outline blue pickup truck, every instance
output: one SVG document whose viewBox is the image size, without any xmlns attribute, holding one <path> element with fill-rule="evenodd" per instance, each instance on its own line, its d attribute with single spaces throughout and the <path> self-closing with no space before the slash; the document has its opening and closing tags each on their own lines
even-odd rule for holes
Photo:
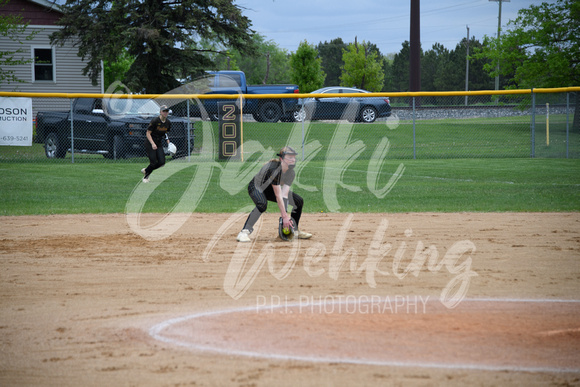
<svg viewBox="0 0 580 387">
<path fill-rule="evenodd" d="M 206 83 L 200 93 L 215 94 L 287 94 L 299 93 L 299 89 L 297 85 L 284 84 L 272 85 L 247 85 L 246 80 L 245 73 L 241 71 L 208 71 L 205 78 Z M 294 121 L 293 114 L 297 109 L 298 98 L 274 98 L 270 99 L 244 99 L 243 114 L 251 114 L 256 121 L 261 122 Z M 201 99 L 199 104 L 193 109 L 193 114 L 197 116 L 203 116 L 207 114 L 207 117 L 212 120 L 217 119 L 217 103 L 221 100 L 213 99 Z"/>
</svg>

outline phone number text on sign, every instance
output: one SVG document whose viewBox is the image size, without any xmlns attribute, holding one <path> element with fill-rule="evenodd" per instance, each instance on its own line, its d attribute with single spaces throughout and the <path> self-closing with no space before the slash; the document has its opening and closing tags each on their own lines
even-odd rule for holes
<svg viewBox="0 0 580 387">
<path fill-rule="evenodd" d="M 33 129 L 32 108 L 32 98 L 4 97 L 0 97 L 0 145 L 11 146 L 32 146 Z"/>
<path fill-rule="evenodd" d="M 1 140 L 7 142 L 14 142 L 12 141 L 20 142 L 24 142 L 29 140 L 29 137 L 27 136 L 2 136 Z"/>
</svg>

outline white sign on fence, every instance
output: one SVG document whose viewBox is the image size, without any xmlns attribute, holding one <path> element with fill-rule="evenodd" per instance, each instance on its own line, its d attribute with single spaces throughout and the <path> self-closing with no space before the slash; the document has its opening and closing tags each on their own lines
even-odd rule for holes
<svg viewBox="0 0 580 387">
<path fill-rule="evenodd" d="M 0 145 L 15 146 L 32 146 L 33 130 L 32 98 L 0 97 Z"/>
</svg>

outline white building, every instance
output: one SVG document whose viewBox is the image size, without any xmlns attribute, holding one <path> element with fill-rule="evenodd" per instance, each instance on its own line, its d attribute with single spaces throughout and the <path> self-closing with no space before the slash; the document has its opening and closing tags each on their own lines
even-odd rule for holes
<svg viewBox="0 0 580 387">
<path fill-rule="evenodd" d="M 82 74 L 82 70 L 86 64 L 77 54 L 79 50 L 69 41 L 63 46 L 51 45 L 49 35 L 61 28 L 56 23 L 63 14 L 59 6 L 52 1 L 42 0 L 10 0 L 0 10 L 0 15 L 12 14 L 21 15 L 23 23 L 29 23 L 19 42 L 0 35 L 0 46 L 3 51 L 11 51 L 22 50 L 18 55 L 24 59 L 31 59 L 30 63 L 22 65 L 11 66 L 15 76 L 25 82 L 13 82 L 0 84 L 0 91 L 44 93 L 103 93 L 103 84 L 102 73 L 97 85 L 93 85 L 89 77 Z M 68 109 L 69 103 L 68 99 L 46 99 L 42 98 L 42 102 L 35 98 L 33 110 L 61 110 Z M 24 38 L 37 31 L 33 39 L 29 41 Z"/>
</svg>

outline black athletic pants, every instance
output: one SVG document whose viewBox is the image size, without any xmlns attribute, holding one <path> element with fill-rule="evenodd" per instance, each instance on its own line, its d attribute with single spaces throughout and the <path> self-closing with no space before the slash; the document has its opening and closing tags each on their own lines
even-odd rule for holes
<svg viewBox="0 0 580 387">
<path fill-rule="evenodd" d="M 249 195 L 256 205 L 256 206 L 249 215 L 243 228 L 253 232 L 253 227 L 258 220 L 262 213 L 266 211 L 267 207 L 267 202 L 269 201 L 277 203 L 276 197 L 273 190 L 272 186 L 270 185 L 262 192 L 255 187 L 253 178 L 248 185 L 248 191 Z M 290 215 L 294 220 L 296 228 L 298 228 L 304 202 L 302 197 L 291 191 L 289 193 L 288 204 L 292 205 L 292 211 Z"/>
<path fill-rule="evenodd" d="M 148 141 L 145 142 L 145 147 L 147 155 L 150 161 L 149 165 L 146 169 L 145 176 L 147 177 L 151 174 L 153 170 L 157 169 L 165 165 L 165 155 L 163 147 L 157 143 L 157 148 L 155 151 L 152 147 L 151 143 Z"/>
</svg>

